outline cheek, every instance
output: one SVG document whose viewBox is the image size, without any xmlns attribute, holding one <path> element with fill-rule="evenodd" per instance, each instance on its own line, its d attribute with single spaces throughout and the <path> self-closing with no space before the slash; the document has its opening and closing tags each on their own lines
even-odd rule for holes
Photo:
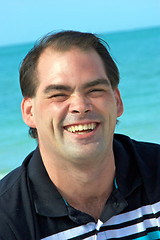
<svg viewBox="0 0 160 240">
<path fill-rule="evenodd" d="M 65 103 L 51 103 L 48 105 L 48 109 L 46 111 L 46 115 L 49 115 L 50 116 L 50 120 L 54 123 L 52 124 L 58 127 L 61 126 L 62 126 L 64 120 L 67 114 L 68 108 Z"/>
<path fill-rule="evenodd" d="M 33 109 L 35 122 L 37 130 L 40 130 L 38 129 L 43 128 L 40 126 L 43 126 L 44 129 L 46 125 L 47 127 L 49 122 L 51 112 L 48 107 L 45 103 L 46 102 L 40 101 L 39 102 L 35 102 Z"/>
<path fill-rule="evenodd" d="M 117 110 L 116 103 L 116 102 L 114 98 L 110 97 L 106 97 L 104 96 L 103 98 L 97 99 L 93 103 L 96 109 L 98 109 L 105 114 L 116 114 L 116 108 Z"/>
</svg>

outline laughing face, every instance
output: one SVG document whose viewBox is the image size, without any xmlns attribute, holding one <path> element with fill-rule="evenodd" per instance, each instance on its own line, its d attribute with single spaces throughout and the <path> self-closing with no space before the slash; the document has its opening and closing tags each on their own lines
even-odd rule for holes
<svg viewBox="0 0 160 240">
<path fill-rule="evenodd" d="M 39 60 L 37 68 L 37 73 L 39 84 L 35 98 L 24 99 L 22 105 L 23 118 L 27 125 L 37 129 L 39 145 L 42 157 L 52 156 L 53 159 L 73 162 L 79 164 L 95 159 L 104 158 L 112 149 L 113 136 L 117 118 L 123 113 L 123 107 L 118 88 L 112 89 L 110 82 L 107 76 L 100 56 L 93 50 L 83 51 L 75 47 L 65 52 L 59 52 L 49 48 L 42 53 Z"/>
</svg>

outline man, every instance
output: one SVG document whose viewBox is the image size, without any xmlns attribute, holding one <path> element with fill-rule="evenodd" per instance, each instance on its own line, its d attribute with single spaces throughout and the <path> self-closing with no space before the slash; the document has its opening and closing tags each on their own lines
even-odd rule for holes
<svg viewBox="0 0 160 240">
<path fill-rule="evenodd" d="M 99 38 L 91 34 L 71 31 L 66 31 L 47 36 L 26 55 L 20 70 L 20 82 L 23 96 L 22 107 L 22 113 L 24 121 L 30 128 L 30 135 L 38 140 L 38 148 L 26 158 L 21 167 L 15 170 L 2 180 L 0 186 L 0 240 L 6 240 L 15 239 L 19 240 L 46 239 L 101 239 L 160 239 L 159 229 L 160 223 L 160 192 L 159 188 L 160 176 L 159 172 L 160 164 L 160 147 L 155 144 L 137 142 L 126 136 L 114 134 L 117 118 L 123 114 L 123 105 L 118 88 L 119 78 L 118 70 L 107 49 Z"/>
</svg>

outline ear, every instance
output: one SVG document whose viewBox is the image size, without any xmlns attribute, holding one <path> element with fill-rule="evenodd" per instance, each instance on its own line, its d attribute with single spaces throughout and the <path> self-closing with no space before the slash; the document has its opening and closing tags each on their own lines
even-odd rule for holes
<svg viewBox="0 0 160 240">
<path fill-rule="evenodd" d="M 117 110 L 117 117 L 119 117 L 123 114 L 124 108 L 123 107 L 123 103 L 121 97 L 120 92 L 117 86 L 114 90 L 115 100 L 116 98 Z"/>
<path fill-rule="evenodd" d="M 34 121 L 33 108 L 32 98 L 23 98 L 21 105 L 22 116 L 24 121 L 29 127 L 36 128 Z"/>
</svg>

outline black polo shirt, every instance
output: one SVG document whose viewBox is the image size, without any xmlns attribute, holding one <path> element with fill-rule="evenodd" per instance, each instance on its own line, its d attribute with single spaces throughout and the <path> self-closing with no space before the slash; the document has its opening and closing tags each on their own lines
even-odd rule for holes
<svg viewBox="0 0 160 240">
<path fill-rule="evenodd" d="M 26 158 L 21 167 L 15 170 L 2 180 L 0 184 L 0 240 L 20 239 L 27 240 L 46 239 L 50 240 L 63 239 L 131 239 L 139 239 L 145 236 L 152 236 L 151 240 L 160 238 L 158 222 L 160 214 L 160 191 L 158 186 L 160 178 L 160 147 L 155 144 L 142 143 L 134 141 L 123 135 L 115 135 L 113 148 L 114 148 L 116 167 L 116 185 L 107 201 L 100 218 L 97 222 L 89 215 L 75 209 L 71 206 L 67 204 L 49 178 L 42 161 L 38 148 Z"/>
</svg>

